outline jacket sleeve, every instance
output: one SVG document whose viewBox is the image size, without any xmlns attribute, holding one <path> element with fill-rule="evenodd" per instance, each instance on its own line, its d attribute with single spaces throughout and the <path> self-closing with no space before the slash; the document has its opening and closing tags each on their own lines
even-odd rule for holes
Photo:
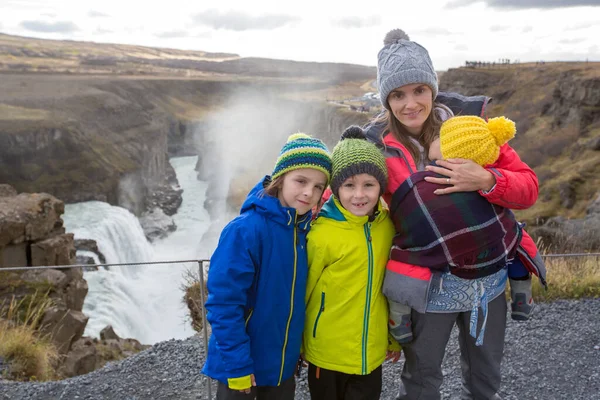
<svg viewBox="0 0 600 400">
<path fill-rule="evenodd" d="M 537 177 L 534 171 L 524 162 L 520 158 L 514 149 L 513 150 L 507 143 L 501 147 L 499 159 L 493 164 L 485 168 L 495 176 L 496 184 L 493 190 L 487 193 L 478 192 L 490 202 L 511 209 L 526 209 L 532 206 L 536 202 L 539 190 Z"/>
<path fill-rule="evenodd" d="M 246 331 L 245 320 L 245 315 L 249 291 L 254 281 L 255 267 L 250 251 L 257 243 L 257 239 L 251 234 L 252 230 L 234 223 L 226 227 L 221 234 L 218 246 L 211 259 L 207 282 L 208 296 L 206 303 L 207 319 L 211 326 L 217 349 L 225 367 L 228 378 L 239 378 L 253 373 L 253 361 L 251 357 L 250 339 Z"/>
<path fill-rule="evenodd" d="M 316 285 L 322 274 L 323 270 L 327 267 L 328 263 L 326 256 L 327 253 L 323 247 L 324 243 L 316 237 L 314 227 L 309 234 L 307 244 L 308 268 L 307 286 L 306 289 L 305 302 L 307 305 Z"/>
</svg>

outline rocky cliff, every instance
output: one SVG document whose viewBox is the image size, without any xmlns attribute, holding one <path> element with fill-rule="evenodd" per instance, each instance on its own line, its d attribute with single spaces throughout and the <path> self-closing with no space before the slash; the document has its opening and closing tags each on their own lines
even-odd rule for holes
<svg viewBox="0 0 600 400">
<path fill-rule="evenodd" d="M 589 230 L 596 224 L 585 222 L 595 215 L 592 204 L 599 194 L 600 182 L 600 63 L 547 63 L 542 65 L 524 64 L 491 68 L 469 68 L 451 69 L 442 76 L 441 89 L 470 95 L 483 94 L 493 97 L 488 110 L 488 116 L 507 116 L 517 123 L 517 137 L 510 143 L 537 173 L 540 184 L 540 195 L 537 204 L 529 210 L 518 212 L 518 216 L 531 225 L 547 225 L 537 236 L 546 240 L 550 237 L 570 238 L 568 246 L 563 240 L 557 239 L 545 244 L 579 250 L 600 248 L 598 241 L 590 242 L 589 237 L 597 237 L 597 231 Z M 568 220 L 575 220 L 579 231 L 561 223 Z M 570 234 L 558 234 L 564 230 Z"/>
</svg>

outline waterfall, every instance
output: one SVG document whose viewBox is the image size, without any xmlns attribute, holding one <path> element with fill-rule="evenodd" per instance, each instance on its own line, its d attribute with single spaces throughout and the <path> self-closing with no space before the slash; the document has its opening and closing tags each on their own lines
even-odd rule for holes
<svg viewBox="0 0 600 400">
<path fill-rule="evenodd" d="M 186 321 L 187 309 L 183 301 L 184 276 L 187 270 L 197 271 L 198 263 L 181 263 L 119 267 L 84 272 L 84 278 L 88 281 L 89 291 L 85 301 L 83 311 L 89 318 L 85 335 L 97 337 L 101 329 L 110 324 L 118 335 L 125 338 L 135 338 L 146 344 L 173 338 L 183 338 L 193 334 L 190 324 Z M 123 263 L 193 259 L 198 259 L 198 243 L 209 225 L 210 219 L 203 206 L 207 184 L 196 179 L 195 165 L 197 157 L 181 157 L 170 159 L 183 190 L 183 203 L 174 218 L 178 230 L 165 239 L 157 241 L 152 245 L 147 241 L 137 218 L 126 209 L 95 201 L 66 205 L 63 219 L 67 231 L 74 233 L 76 239 L 95 239 L 99 249 L 105 256 L 107 263 Z"/>
</svg>

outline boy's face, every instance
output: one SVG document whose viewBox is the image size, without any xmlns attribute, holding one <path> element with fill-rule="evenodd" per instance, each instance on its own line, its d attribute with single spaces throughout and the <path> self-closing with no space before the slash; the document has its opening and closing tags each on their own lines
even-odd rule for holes
<svg viewBox="0 0 600 400">
<path fill-rule="evenodd" d="M 380 194 L 380 185 L 376 178 L 368 174 L 360 174 L 351 177 L 345 180 L 340 187 L 338 192 L 339 200 L 345 209 L 356 216 L 364 216 L 372 214 L 378 202 Z"/>
<path fill-rule="evenodd" d="M 306 168 L 291 171 L 285 174 L 282 186 L 279 192 L 278 198 L 284 207 L 288 207 L 295 208 L 299 215 L 305 214 L 315 206 L 316 206 L 320 199 L 326 186 L 327 179 L 324 173 L 314 169 Z"/>
</svg>

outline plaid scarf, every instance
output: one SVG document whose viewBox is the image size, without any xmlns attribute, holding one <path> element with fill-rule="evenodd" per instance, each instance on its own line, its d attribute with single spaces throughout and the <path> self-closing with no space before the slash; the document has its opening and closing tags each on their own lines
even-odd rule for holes
<svg viewBox="0 0 600 400">
<path fill-rule="evenodd" d="M 392 197 L 391 214 L 397 233 L 394 239 L 390 259 L 409 264 L 428 267 L 436 271 L 448 271 L 462 278 L 473 279 L 490 275 L 505 267 L 508 261 L 514 258 L 521 236 L 521 230 L 511 211 L 489 202 L 477 192 L 462 192 L 443 195 L 434 195 L 434 190 L 439 189 L 440 185 L 424 181 L 425 176 L 441 176 L 427 171 L 423 171 L 412 174 L 397 190 Z"/>
</svg>

